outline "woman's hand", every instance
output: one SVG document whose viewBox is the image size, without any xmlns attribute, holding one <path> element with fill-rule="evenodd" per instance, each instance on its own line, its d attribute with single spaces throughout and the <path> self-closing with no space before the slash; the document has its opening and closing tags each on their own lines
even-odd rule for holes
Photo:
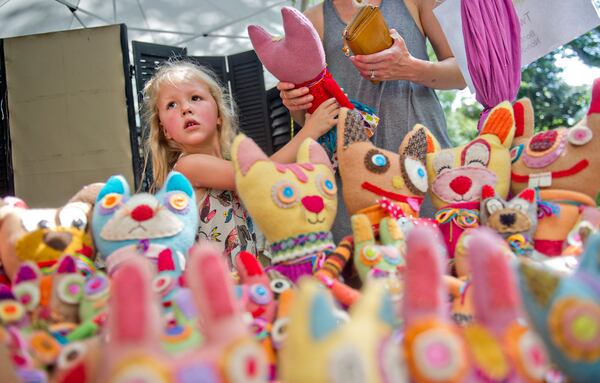
<svg viewBox="0 0 600 383">
<path fill-rule="evenodd" d="M 301 111 L 309 109 L 312 105 L 311 101 L 312 102 L 314 98 L 309 92 L 309 87 L 304 87 L 296 89 L 294 83 L 282 82 L 277 83 L 277 89 L 280 90 L 280 96 L 285 107 L 291 112 L 296 111 Z"/>
<path fill-rule="evenodd" d="M 399 35 L 395 29 L 391 29 L 390 32 L 394 40 L 393 45 L 389 48 L 380 52 L 368 55 L 363 55 L 351 56 L 350 59 L 360 73 L 363 78 L 370 80 L 406 80 L 414 82 L 420 82 L 426 62 L 413 57 L 407 49 L 404 39 Z"/>
<path fill-rule="evenodd" d="M 328 132 L 331 128 L 337 124 L 337 118 L 339 113 L 340 107 L 335 98 L 330 98 L 322 103 L 314 112 L 312 115 L 307 113 L 306 116 L 306 121 L 302 130 L 306 130 L 310 136 L 316 139 Z"/>
</svg>

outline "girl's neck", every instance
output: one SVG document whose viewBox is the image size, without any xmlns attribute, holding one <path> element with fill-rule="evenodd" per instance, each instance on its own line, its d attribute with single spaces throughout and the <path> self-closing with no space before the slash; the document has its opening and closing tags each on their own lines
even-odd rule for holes
<svg viewBox="0 0 600 383">
<path fill-rule="evenodd" d="M 182 152 L 181 156 L 192 154 L 201 154 L 213 156 L 219 158 L 223 158 L 221 149 L 218 141 L 216 142 L 208 143 L 204 145 L 194 146 L 187 146 L 182 148 Z"/>
</svg>

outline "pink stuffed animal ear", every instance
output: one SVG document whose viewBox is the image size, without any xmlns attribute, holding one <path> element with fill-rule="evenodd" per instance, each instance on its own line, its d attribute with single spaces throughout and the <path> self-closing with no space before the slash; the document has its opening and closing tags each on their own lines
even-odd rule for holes
<svg viewBox="0 0 600 383">
<path fill-rule="evenodd" d="M 159 338 L 161 331 L 159 324 L 160 312 L 156 299 L 151 288 L 151 281 L 152 275 L 147 261 L 139 257 L 132 257 L 132 259 L 122 264 L 113 275 L 112 288 L 112 299 L 109 311 L 109 331 L 111 335 L 109 341 L 111 350 L 136 348 L 152 350 L 159 348 Z"/>
<path fill-rule="evenodd" d="M 186 280 L 191 290 L 203 321 L 203 331 L 208 341 L 222 341 L 223 338 L 228 339 L 244 334 L 245 330 L 241 314 L 235 302 L 233 291 L 233 284 L 222 255 L 213 245 L 207 242 L 194 245 L 190 250 L 189 265 L 187 269 Z"/>
<path fill-rule="evenodd" d="M 319 145 L 316 141 L 310 140 L 310 144 L 308 144 L 309 162 L 315 164 L 322 164 L 331 167 L 332 165 L 327 154 L 321 145 Z"/>
<path fill-rule="evenodd" d="M 240 173 L 245 177 L 254 164 L 260 161 L 269 161 L 269 159 L 256 143 L 251 139 L 240 133 L 236 138 L 232 147 L 234 162 L 238 164 Z"/>
<path fill-rule="evenodd" d="M 446 301 L 448 295 L 446 286 L 441 278 L 443 273 L 442 256 L 438 251 L 441 246 L 436 244 L 437 234 L 433 228 L 416 226 L 408 236 L 406 262 L 404 307 L 404 313 L 407 326 L 422 319 L 433 318 L 444 320 L 448 317 L 448 309 Z"/>
<path fill-rule="evenodd" d="M 475 316 L 478 321 L 494 331 L 497 335 L 502 334 L 505 328 L 519 317 L 519 302 L 517 290 L 517 284 L 505 254 L 505 247 L 501 238 L 488 228 L 482 227 L 476 230 L 469 243 L 468 258 L 472 276 Z"/>
</svg>

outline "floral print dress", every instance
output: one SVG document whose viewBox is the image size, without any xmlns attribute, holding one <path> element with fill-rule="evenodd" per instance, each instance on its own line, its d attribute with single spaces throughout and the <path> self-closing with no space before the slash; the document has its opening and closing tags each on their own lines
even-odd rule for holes
<svg viewBox="0 0 600 383">
<path fill-rule="evenodd" d="M 257 256 L 264 250 L 264 240 L 262 234 L 255 228 L 252 219 L 234 191 L 207 189 L 203 197 L 198 199 L 199 219 L 199 225 L 196 239 L 213 241 L 223 252 L 228 262 L 230 270 L 235 270 L 235 258 L 242 251 L 247 251 Z"/>
</svg>

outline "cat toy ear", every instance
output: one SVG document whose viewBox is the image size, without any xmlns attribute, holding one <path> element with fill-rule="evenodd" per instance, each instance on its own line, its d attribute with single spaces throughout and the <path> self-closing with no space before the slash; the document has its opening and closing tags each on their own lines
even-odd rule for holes
<svg viewBox="0 0 600 383">
<path fill-rule="evenodd" d="M 320 145 L 315 141 L 309 138 L 305 139 L 298 150 L 297 159 L 297 163 L 303 163 L 322 164 L 330 167 L 332 166 L 327 154 L 321 145 Z"/>
<path fill-rule="evenodd" d="M 256 143 L 251 139 L 240 133 L 235 139 L 232 148 L 232 155 L 234 163 L 239 170 L 242 176 L 246 176 L 249 171 L 256 162 L 263 161 L 269 161 L 269 159 Z"/>
</svg>

